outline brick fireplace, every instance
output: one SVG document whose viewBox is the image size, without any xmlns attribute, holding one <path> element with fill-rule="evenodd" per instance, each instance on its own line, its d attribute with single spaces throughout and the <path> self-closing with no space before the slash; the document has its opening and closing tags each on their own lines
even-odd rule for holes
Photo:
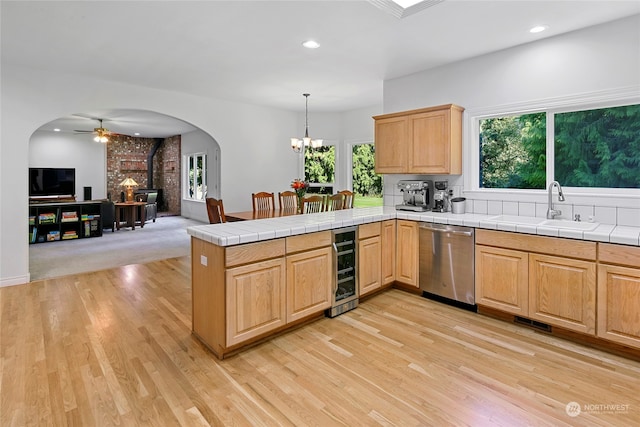
<svg viewBox="0 0 640 427">
<path fill-rule="evenodd" d="M 124 189 L 118 185 L 123 180 L 128 177 L 132 178 L 139 184 L 138 189 L 161 189 L 163 199 L 159 209 L 167 213 L 179 215 L 181 211 L 180 182 L 181 172 L 181 137 L 178 135 L 158 140 L 151 138 L 143 138 L 120 135 L 112 135 L 107 146 L 107 191 L 111 196 L 112 200 L 117 201 Z M 147 164 L 151 153 L 152 155 L 152 165 Z M 151 175 L 153 182 L 148 182 Z M 157 151 L 153 152 L 156 145 Z"/>
</svg>

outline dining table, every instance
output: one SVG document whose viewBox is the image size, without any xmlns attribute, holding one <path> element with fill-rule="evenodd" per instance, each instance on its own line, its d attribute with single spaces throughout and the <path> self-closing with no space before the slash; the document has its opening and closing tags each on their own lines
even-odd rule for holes
<svg viewBox="0 0 640 427">
<path fill-rule="evenodd" d="M 246 211 L 230 213 L 225 213 L 225 215 L 227 222 L 231 222 L 240 221 L 260 219 L 269 218 L 273 218 L 285 216 L 296 215 L 298 214 L 297 210 L 290 210 L 286 209 L 284 210 L 278 210 Z"/>
</svg>

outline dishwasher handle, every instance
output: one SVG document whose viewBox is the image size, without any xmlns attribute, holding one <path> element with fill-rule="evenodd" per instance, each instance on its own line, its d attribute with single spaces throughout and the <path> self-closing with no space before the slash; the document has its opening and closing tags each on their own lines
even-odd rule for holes
<svg viewBox="0 0 640 427">
<path fill-rule="evenodd" d="M 450 227 L 435 227 L 428 223 L 423 223 L 419 225 L 421 228 L 433 231 L 433 232 L 448 233 L 456 235 L 461 235 L 469 237 L 473 237 L 473 228 L 468 231 L 453 229 Z"/>
</svg>

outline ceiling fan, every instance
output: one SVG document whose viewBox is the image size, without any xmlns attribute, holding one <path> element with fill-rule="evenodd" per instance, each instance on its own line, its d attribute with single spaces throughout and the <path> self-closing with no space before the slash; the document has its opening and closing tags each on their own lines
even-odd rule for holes
<svg viewBox="0 0 640 427">
<path fill-rule="evenodd" d="M 103 119 L 97 118 L 93 120 L 98 120 L 100 124 L 100 127 L 95 128 L 91 131 L 85 130 L 74 130 L 74 132 L 79 133 L 91 133 L 95 134 L 94 141 L 99 142 L 105 143 L 109 142 L 109 136 L 114 135 L 118 135 L 118 134 L 111 132 L 107 129 L 103 127 Z"/>
</svg>

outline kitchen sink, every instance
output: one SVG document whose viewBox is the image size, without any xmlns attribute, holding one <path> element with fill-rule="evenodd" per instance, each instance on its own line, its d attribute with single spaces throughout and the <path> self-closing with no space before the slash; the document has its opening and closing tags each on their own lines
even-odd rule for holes
<svg viewBox="0 0 640 427">
<path fill-rule="evenodd" d="M 552 219 L 548 220 L 545 220 L 538 225 L 542 226 L 560 228 L 567 229 L 571 229 L 583 231 L 589 231 L 593 230 L 598 227 L 599 223 L 593 222 L 583 222 L 567 220 L 557 219 Z"/>
<path fill-rule="evenodd" d="M 537 225 L 544 221 L 543 218 L 523 216 L 513 215 L 500 215 L 488 218 L 488 220 L 493 221 L 509 223 L 520 224 L 526 224 Z"/>
</svg>

